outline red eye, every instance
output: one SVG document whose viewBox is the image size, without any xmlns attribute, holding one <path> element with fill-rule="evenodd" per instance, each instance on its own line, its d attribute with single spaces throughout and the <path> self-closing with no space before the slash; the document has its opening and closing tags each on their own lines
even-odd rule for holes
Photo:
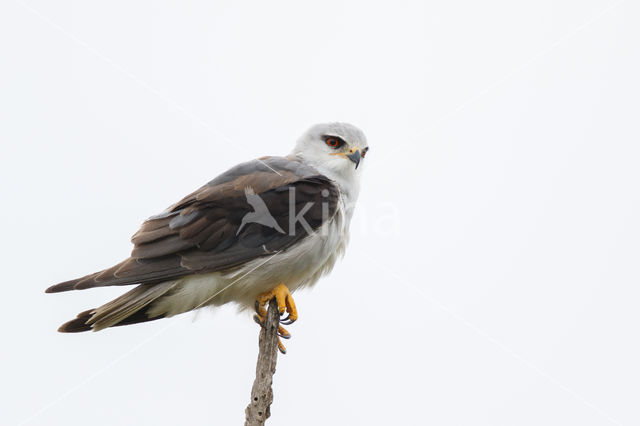
<svg viewBox="0 0 640 426">
<path fill-rule="evenodd" d="M 334 148 L 338 148 L 340 145 L 340 141 L 334 138 L 327 138 L 326 140 L 326 144 L 331 147 Z"/>
</svg>

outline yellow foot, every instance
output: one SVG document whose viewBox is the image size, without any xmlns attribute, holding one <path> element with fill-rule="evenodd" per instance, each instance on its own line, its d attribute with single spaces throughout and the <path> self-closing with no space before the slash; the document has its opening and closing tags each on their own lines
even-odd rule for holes
<svg viewBox="0 0 640 426">
<path fill-rule="evenodd" d="M 296 306 L 291 294 L 288 289 L 284 284 L 280 284 L 273 289 L 258 296 L 255 303 L 255 308 L 257 315 L 254 316 L 254 320 L 263 327 L 267 312 L 265 306 L 269 301 L 275 298 L 277 303 L 280 315 L 284 314 L 286 310 L 288 316 L 280 322 L 284 324 L 291 324 L 297 320 L 298 316 Z M 291 338 L 291 334 L 279 324 L 278 329 L 278 336 L 286 339 Z M 278 344 L 280 352 L 284 354 L 287 352 L 279 337 Z"/>
<path fill-rule="evenodd" d="M 261 294 L 257 297 L 256 304 L 256 309 L 258 314 L 264 317 L 266 313 L 265 305 L 272 299 L 275 297 L 277 302 L 278 308 L 281 316 L 286 311 L 289 315 L 284 319 L 280 321 L 284 324 L 291 324 L 298 319 L 298 315 L 295 303 L 289 290 L 283 283 L 276 286 L 276 287 L 269 291 Z"/>
</svg>

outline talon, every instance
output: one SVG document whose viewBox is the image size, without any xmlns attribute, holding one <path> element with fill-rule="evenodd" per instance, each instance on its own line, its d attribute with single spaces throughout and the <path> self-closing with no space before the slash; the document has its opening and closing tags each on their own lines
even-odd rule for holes
<svg viewBox="0 0 640 426">
<path fill-rule="evenodd" d="M 258 300 L 256 300 L 254 307 L 255 311 L 259 317 L 264 318 L 266 318 L 267 313 L 266 308 L 262 305 L 260 304 Z"/>
<path fill-rule="evenodd" d="M 255 322 L 263 328 L 264 328 L 265 324 L 264 325 L 264 320 L 258 315 L 254 315 L 253 318 Z"/>
<path fill-rule="evenodd" d="M 285 339 L 289 339 L 291 338 L 291 334 L 285 329 L 281 326 L 278 326 L 278 335 L 283 338 Z"/>
<path fill-rule="evenodd" d="M 284 355 L 288 352 L 287 351 L 285 347 L 282 343 L 279 337 L 278 339 L 278 348 L 280 352 Z"/>
</svg>

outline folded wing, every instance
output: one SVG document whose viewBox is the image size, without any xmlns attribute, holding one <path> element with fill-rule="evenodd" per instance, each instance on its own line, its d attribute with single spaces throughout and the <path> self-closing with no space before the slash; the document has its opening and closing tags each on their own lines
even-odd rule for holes
<svg viewBox="0 0 640 426">
<path fill-rule="evenodd" d="M 232 269 L 252 260 L 285 250 L 309 234 L 300 221 L 290 233 L 290 215 L 305 210 L 304 219 L 313 232 L 327 220 L 332 218 L 337 209 L 339 190 L 331 180 L 293 158 L 271 157 L 242 164 L 230 170 L 181 200 L 159 215 L 149 218 L 132 238 L 134 246 L 131 257 L 112 267 L 90 275 L 58 284 L 46 290 L 50 293 L 104 286 L 159 283 L 193 274 Z M 254 209 L 247 201 L 245 188 L 251 188 L 265 203 L 280 229 L 253 223 L 242 225 L 242 219 Z"/>
</svg>

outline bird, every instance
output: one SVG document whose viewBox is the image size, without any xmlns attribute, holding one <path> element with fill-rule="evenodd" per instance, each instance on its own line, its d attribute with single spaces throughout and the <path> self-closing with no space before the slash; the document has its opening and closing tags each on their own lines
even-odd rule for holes
<svg viewBox="0 0 640 426">
<path fill-rule="evenodd" d="M 263 157 L 237 165 L 228 170 L 157 215 L 149 217 L 132 237 L 133 250 L 128 258 L 112 267 L 48 287 L 47 294 L 109 286 L 133 286 L 129 291 L 101 306 L 84 311 L 57 329 L 64 333 L 94 331 L 168 318 L 205 307 L 218 307 L 229 303 L 238 305 L 240 311 L 255 310 L 254 320 L 264 327 L 266 305 L 275 297 L 280 315 L 278 347 L 283 354 L 286 350 L 280 338 L 288 339 L 292 335 L 282 326 L 291 324 L 300 318 L 292 294 L 297 290 L 314 285 L 329 272 L 344 254 L 349 241 L 349 230 L 360 191 L 364 160 L 369 150 L 366 136 L 357 126 L 343 122 L 314 124 L 297 139 L 292 152 L 288 155 Z"/>
</svg>

